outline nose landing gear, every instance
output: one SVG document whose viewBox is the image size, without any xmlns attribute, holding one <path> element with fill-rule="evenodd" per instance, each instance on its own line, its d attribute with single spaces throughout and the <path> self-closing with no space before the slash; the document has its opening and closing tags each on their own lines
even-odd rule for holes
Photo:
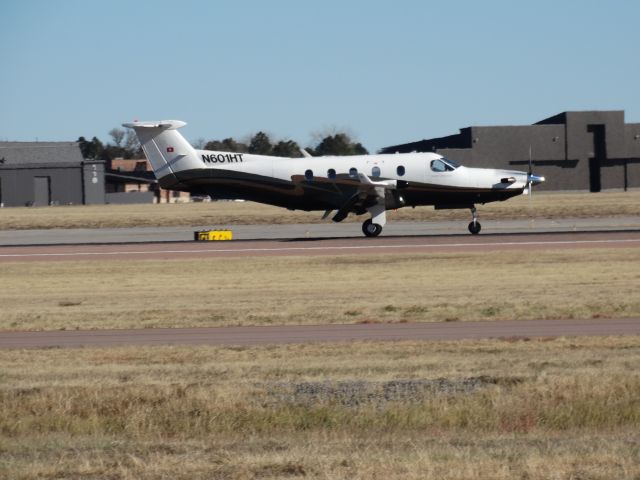
<svg viewBox="0 0 640 480">
<path fill-rule="evenodd" d="M 480 232 L 481 228 L 481 223 L 477 221 L 478 217 L 477 210 L 474 205 L 470 210 L 471 210 L 472 216 L 472 222 L 469 223 L 468 228 L 471 234 L 476 235 Z"/>
</svg>

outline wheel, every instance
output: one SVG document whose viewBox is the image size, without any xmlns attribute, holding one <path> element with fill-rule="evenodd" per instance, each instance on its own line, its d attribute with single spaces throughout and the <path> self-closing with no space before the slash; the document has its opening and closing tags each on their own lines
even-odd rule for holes
<svg viewBox="0 0 640 480">
<path fill-rule="evenodd" d="M 468 228 L 470 232 L 470 233 L 475 235 L 479 233 L 481 229 L 481 225 L 478 221 L 474 222 L 473 221 L 469 223 Z"/>
<path fill-rule="evenodd" d="M 382 226 L 378 224 L 374 224 L 371 219 L 367 219 L 364 223 L 363 221 L 362 229 L 363 233 L 368 237 L 375 237 L 379 235 L 382 231 Z"/>
</svg>

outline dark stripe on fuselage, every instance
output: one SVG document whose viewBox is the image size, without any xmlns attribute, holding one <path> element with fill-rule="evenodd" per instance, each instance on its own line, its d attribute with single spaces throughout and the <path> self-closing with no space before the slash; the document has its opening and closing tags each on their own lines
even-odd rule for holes
<svg viewBox="0 0 640 480">
<path fill-rule="evenodd" d="M 158 181 L 162 188 L 187 191 L 195 195 L 208 195 L 215 199 L 241 199 L 293 209 L 312 210 L 338 209 L 358 191 L 359 182 L 346 175 L 339 175 L 335 181 L 322 177 L 317 177 L 310 181 L 301 176 L 296 176 L 290 181 L 267 176 L 217 168 L 215 169 L 195 169 L 179 172 L 172 176 L 163 177 Z M 404 198 L 406 206 L 433 205 L 441 205 L 465 207 L 485 203 L 504 200 L 521 194 L 523 190 L 491 189 L 471 188 L 409 182 L 406 188 L 398 189 L 399 194 Z"/>
</svg>

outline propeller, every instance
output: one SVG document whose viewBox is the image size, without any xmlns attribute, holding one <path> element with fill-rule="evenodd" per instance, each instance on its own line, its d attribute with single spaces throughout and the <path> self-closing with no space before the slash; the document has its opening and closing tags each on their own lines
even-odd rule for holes
<svg viewBox="0 0 640 480">
<path fill-rule="evenodd" d="M 537 185 L 545 181 L 545 179 L 543 176 L 539 176 L 533 175 L 532 168 L 532 148 L 530 144 L 529 148 L 528 167 L 526 186 L 527 192 L 529 196 L 529 204 L 530 222 L 533 223 L 532 200 L 532 189 L 533 185 Z"/>
<path fill-rule="evenodd" d="M 532 171 L 532 148 L 530 144 L 529 148 L 528 167 L 527 179 L 526 184 L 526 188 L 531 198 L 532 194 L 532 186 L 537 185 L 545 181 L 545 177 L 541 176 L 534 175 Z"/>
<path fill-rule="evenodd" d="M 531 178 L 532 176 L 532 149 L 531 145 L 529 145 L 528 156 L 528 162 L 527 187 L 527 191 L 529 195 L 529 202 L 531 202 L 532 190 Z"/>
</svg>

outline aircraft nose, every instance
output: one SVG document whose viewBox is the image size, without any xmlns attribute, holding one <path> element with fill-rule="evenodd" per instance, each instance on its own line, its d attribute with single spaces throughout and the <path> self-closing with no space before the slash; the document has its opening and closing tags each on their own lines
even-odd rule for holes
<svg viewBox="0 0 640 480">
<path fill-rule="evenodd" d="M 545 181 L 545 177 L 543 176 L 539 176 L 532 174 L 528 174 L 527 182 L 532 185 L 538 185 Z"/>
</svg>

